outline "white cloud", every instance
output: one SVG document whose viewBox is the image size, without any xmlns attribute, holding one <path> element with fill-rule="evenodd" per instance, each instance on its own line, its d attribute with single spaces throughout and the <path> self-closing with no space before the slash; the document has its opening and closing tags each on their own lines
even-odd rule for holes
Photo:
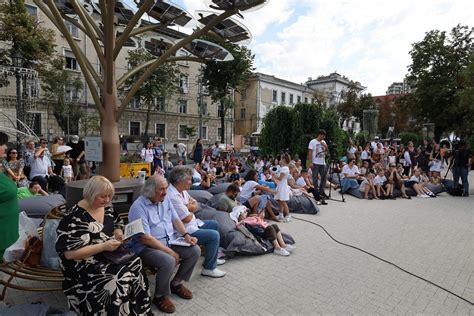
<svg viewBox="0 0 474 316">
<path fill-rule="evenodd" d="M 244 13 L 244 23 L 252 32 L 254 39 L 250 47 L 256 56 L 255 64 L 258 71 L 296 82 L 304 82 L 309 77 L 316 77 L 320 75 L 326 75 L 335 70 L 353 80 L 360 81 L 373 94 L 384 94 L 391 82 L 403 80 L 411 60 L 409 54 L 412 43 L 422 40 L 426 32 L 436 29 L 448 31 L 458 24 L 473 26 L 474 16 L 474 1 L 468 0 L 447 1 L 443 0 L 423 0 L 413 1 L 409 0 L 387 1 L 367 0 L 361 1 L 351 0 L 339 1 L 307 0 L 271 0 L 268 5 L 253 13 Z M 203 9 L 202 1 L 183 0 L 184 6 L 193 13 L 194 9 Z"/>
</svg>

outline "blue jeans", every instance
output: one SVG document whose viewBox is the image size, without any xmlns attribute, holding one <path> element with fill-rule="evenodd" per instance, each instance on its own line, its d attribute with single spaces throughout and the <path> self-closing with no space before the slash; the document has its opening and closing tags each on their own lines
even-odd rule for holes
<svg viewBox="0 0 474 316">
<path fill-rule="evenodd" d="M 469 195 L 469 189 L 468 176 L 469 168 L 467 167 L 454 166 L 453 169 L 453 176 L 454 186 L 455 190 L 458 187 L 459 183 L 459 178 L 461 178 L 462 186 L 463 184 L 464 195 L 467 196 Z"/>
<path fill-rule="evenodd" d="M 350 178 L 343 178 L 341 182 L 341 192 L 344 193 L 345 193 L 351 189 L 357 189 L 359 186 L 357 180 Z"/>
<path fill-rule="evenodd" d="M 216 268 L 217 262 L 218 249 L 220 241 L 220 235 L 218 231 L 218 225 L 217 221 L 213 220 L 204 220 L 204 225 L 200 227 L 197 231 L 189 235 L 197 238 L 198 240 L 197 245 L 205 245 L 205 257 L 203 265 L 204 269 L 212 270 Z"/>
</svg>

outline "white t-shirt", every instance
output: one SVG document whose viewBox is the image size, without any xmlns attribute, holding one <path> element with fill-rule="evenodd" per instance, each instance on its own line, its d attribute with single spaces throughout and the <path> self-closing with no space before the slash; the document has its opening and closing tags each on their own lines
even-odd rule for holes
<svg viewBox="0 0 474 316">
<path fill-rule="evenodd" d="M 303 177 L 301 175 L 296 181 L 296 185 L 300 187 L 305 187 L 306 185 L 306 183 Z"/>
<path fill-rule="evenodd" d="M 62 170 L 63 168 L 63 176 L 66 177 L 73 177 L 73 172 L 72 165 L 63 165 Z"/>
<path fill-rule="evenodd" d="M 190 196 L 186 190 L 181 193 L 172 185 L 170 183 L 167 193 L 169 200 L 175 209 L 179 218 L 182 220 L 190 214 L 190 212 L 187 207 L 188 203 L 189 205 Z M 196 219 L 193 213 L 192 218 L 189 222 L 184 224 L 186 231 L 191 234 L 198 230 L 200 225 L 202 224 L 202 221 Z"/>
<path fill-rule="evenodd" d="M 384 176 L 381 176 L 377 175 L 374 179 L 374 184 L 383 185 L 387 180 L 388 179 Z"/>
<path fill-rule="evenodd" d="M 347 163 L 343 168 L 342 171 L 342 175 L 345 177 L 349 176 L 353 176 L 357 174 L 360 174 L 359 171 L 358 167 L 355 165 L 351 166 L 353 167 L 351 169 Z"/>
<path fill-rule="evenodd" d="M 314 140 L 311 140 L 307 148 L 312 150 L 312 163 L 314 164 L 321 165 L 325 165 L 325 149 L 322 144 L 321 142 L 316 139 L 312 139 Z"/>
<path fill-rule="evenodd" d="M 240 195 L 240 199 L 243 204 L 242 200 L 243 201 L 246 201 L 252 197 L 252 193 L 255 192 L 255 188 L 258 184 L 258 183 L 252 180 L 248 181 L 246 181 L 242 187 Z"/>
<path fill-rule="evenodd" d="M 369 155 L 368 151 L 364 150 L 361 154 L 361 155 L 360 159 L 363 160 L 368 160 L 370 156 Z"/>
</svg>

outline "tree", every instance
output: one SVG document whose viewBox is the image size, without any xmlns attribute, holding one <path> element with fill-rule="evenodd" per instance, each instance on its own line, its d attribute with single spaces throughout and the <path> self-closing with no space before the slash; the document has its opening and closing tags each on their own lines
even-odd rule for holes
<svg viewBox="0 0 474 316">
<path fill-rule="evenodd" d="M 359 97 L 357 103 L 356 101 L 355 107 L 352 112 L 352 116 L 356 118 L 359 122 L 363 122 L 363 111 L 366 109 L 374 109 L 376 106 L 373 96 L 369 93 L 367 94 L 363 94 Z"/>
<path fill-rule="evenodd" d="M 294 108 L 291 139 L 290 152 L 294 154 L 298 154 L 299 157 L 306 157 L 307 155 L 308 145 L 309 141 L 315 137 L 317 131 L 321 125 L 324 105 L 312 104 L 297 104 Z"/>
<path fill-rule="evenodd" d="M 0 41 L 11 43 L 10 48 L 5 50 L 0 50 L 0 59 L 4 62 L 12 56 L 13 52 L 17 51 L 22 55 L 24 63 L 23 67 L 30 67 L 39 68 L 45 64 L 54 52 L 54 31 L 41 27 L 35 20 L 35 18 L 29 15 L 24 4 L 24 0 L 11 0 L 0 3 L 0 12 L 3 12 L 0 16 Z"/>
<path fill-rule="evenodd" d="M 472 135 L 474 135 L 474 115 L 474 54 L 472 54 L 470 58 L 469 64 L 463 72 L 464 89 L 459 92 L 459 96 L 460 100 L 459 105 L 459 112 L 463 112 L 462 117 L 465 118 L 472 118 L 470 119 L 464 119 L 457 121 L 460 125 L 459 136 L 471 136 L 471 144 L 473 144 L 474 138 Z M 474 147 L 471 146 L 471 149 L 474 149 Z"/>
<path fill-rule="evenodd" d="M 357 86 L 355 82 L 351 81 L 348 87 L 348 91 L 341 91 L 341 98 L 342 102 L 341 102 L 336 105 L 336 109 L 340 119 L 340 126 L 347 120 L 354 116 L 354 110 L 357 106 L 358 100 Z"/>
<path fill-rule="evenodd" d="M 250 77 L 254 69 L 253 66 L 254 55 L 252 55 L 251 51 L 245 47 L 230 43 L 226 43 L 221 45 L 232 54 L 234 58 L 232 61 L 220 62 L 211 61 L 205 65 L 203 73 L 203 82 L 208 88 L 211 97 L 214 102 L 219 102 L 220 106 L 221 130 L 222 128 L 221 139 L 221 143 L 225 143 L 225 118 L 229 107 L 227 106 L 229 103 L 225 101 L 231 89 L 238 90 L 242 83 Z"/>
<path fill-rule="evenodd" d="M 421 122 L 431 122 L 435 124 L 435 137 L 439 138 L 442 132 L 448 132 L 452 131 L 461 132 L 462 127 L 459 123 L 465 110 L 459 106 L 459 97 L 464 85 L 462 73 L 469 63 L 469 58 L 474 51 L 473 33 L 474 29 L 467 26 L 456 25 L 448 35 L 445 31 L 434 30 L 427 32 L 423 40 L 413 44 L 410 53 L 412 60 L 407 78 L 409 84 L 414 90 L 414 96 L 416 100 L 416 106 L 412 109 L 414 117 Z"/>
<path fill-rule="evenodd" d="M 43 100 L 49 105 L 52 104 L 54 109 L 53 113 L 61 129 L 67 134 L 79 134 L 79 122 L 85 115 L 85 110 L 81 109 L 79 102 L 79 97 L 83 89 L 83 83 L 78 76 L 63 68 L 64 64 L 64 60 L 61 56 L 52 60 L 50 66 L 42 72 L 42 78 L 41 85 L 44 92 Z"/>
<path fill-rule="evenodd" d="M 261 147 L 262 151 L 266 153 L 273 154 L 280 153 L 292 147 L 292 133 L 294 120 L 293 109 L 286 106 L 281 105 L 274 108 L 268 112 L 264 119 L 261 134 L 259 141 L 259 147 Z"/>
<path fill-rule="evenodd" d="M 155 105 L 159 103 L 164 107 L 167 99 L 177 90 L 177 81 L 176 77 L 179 72 L 178 67 L 173 63 L 167 63 L 158 67 L 146 80 L 140 87 L 134 97 L 144 102 L 147 110 L 146 117 L 144 138 L 148 140 L 148 131 L 150 120 L 151 112 Z M 129 64 L 132 68 L 151 61 L 155 58 L 149 53 L 149 52 L 141 48 L 129 51 L 127 59 Z M 127 79 L 124 85 L 123 91 L 128 91 L 133 85 L 143 74 L 145 70 L 140 70 Z"/>
</svg>

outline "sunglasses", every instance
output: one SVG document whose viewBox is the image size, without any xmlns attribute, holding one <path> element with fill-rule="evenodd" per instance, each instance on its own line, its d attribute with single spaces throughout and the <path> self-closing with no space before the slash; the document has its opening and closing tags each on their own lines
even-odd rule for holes
<svg viewBox="0 0 474 316">
<path fill-rule="evenodd" d="M 12 152 L 9 154 L 17 154 L 17 152 Z"/>
<path fill-rule="evenodd" d="M 39 144 L 47 144 L 47 142 L 42 142 Z"/>
</svg>

